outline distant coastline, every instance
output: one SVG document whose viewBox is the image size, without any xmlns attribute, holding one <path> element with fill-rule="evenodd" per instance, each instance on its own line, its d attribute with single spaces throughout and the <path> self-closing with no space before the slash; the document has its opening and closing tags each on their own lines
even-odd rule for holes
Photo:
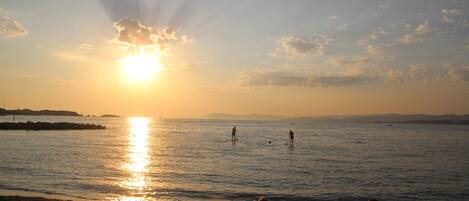
<svg viewBox="0 0 469 201">
<path fill-rule="evenodd" d="M 469 120 L 459 120 L 461 121 L 449 120 L 442 119 L 440 120 L 415 120 L 409 121 L 393 122 L 391 123 L 398 124 L 434 124 L 451 125 L 469 125 Z"/>
<path fill-rule="evenodd" d="M 105 115 L 101 115 L 101 117 L 112 117 L 116 118 L 117 117 L 122 117 L 120 115 L 108 114 L 103 114 Z"/>
<path fill-rule="evenodd" d="M 79 113 L 74 111 L 62 110 L 52 110 L 48 109 L 42 110 L 22 109 L 18 109 L 10 110 L 2 108 L 0 108 L 0 116 L 13 115 L 19 115 L 40 116 L 74 116 L 78 117 L 82 116 L 93 117 L 97 117 L 94 115 L 83 115 Z M 121 117 L 120 115 L 110 114 L 106 114 L 99 116 L 100 117 Z"/>
<path fill-rule="evenodd" d="M 439 115 L 413 114 L 397 114 L 393 113 L 389 114 L 380 114 L 358 115 L 342 115 L 320 116 L 289 117 L 285 117 L 273 115 L 257 114 L 234 114 L 212 113 L 204 116 L 203 118 L 229 120 L 253 120 L 276 121 L 286 121 L 294 123 L 296 122 L 300 123 L 301 122 L 305 123 L 323 121 L 346 122 L 360 122 L 379 123 L 402 124 L 429 124 L 462 125 L 469 125 L 469 114 L 457 115 L 453 114 Z"/>
<path fill-rule="evenodd" d="M 9 110 L 1 108 L 0 109 L 0 116 L 11 115 L 24 115 L 43 116 L 82 116 L 82 115 L 78 113 L 73 111 L 59 110 L 41 110 L 21 109 Z"/>
</svg>

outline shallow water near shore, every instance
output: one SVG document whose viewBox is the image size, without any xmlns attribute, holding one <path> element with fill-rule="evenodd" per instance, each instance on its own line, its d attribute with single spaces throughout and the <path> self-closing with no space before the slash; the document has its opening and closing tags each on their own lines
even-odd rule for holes
<svg viewBox="0 0 469 201">
<path fill-rule="evenodd" d="M 68 196 L 78 198 L 104 200 L 252 200 L 262 195 L 273 200 L 365 200 L 370 197 L 386 200 L 469 200 L 469 127 L 454 125 L 422 125 L 410 124 L 389 126 L 376 123 L 315 122 L 303 123 L 256 121 L 198 120 L 134 118 L 121 118 L 17 116 L 15 121 L 63 121 L 106 125 L 107 130 L 51 131 L 0 131 L 0 189 L 19 190 Z M 294 148 L 287 146 L 289 128 L 296 132 Z M 236 124 L 238 129 L 239 141 L 231 142 L 231 129 Z M 0 122 L 12 120 L 11 116 L 0 117 Z"/>
</svg>

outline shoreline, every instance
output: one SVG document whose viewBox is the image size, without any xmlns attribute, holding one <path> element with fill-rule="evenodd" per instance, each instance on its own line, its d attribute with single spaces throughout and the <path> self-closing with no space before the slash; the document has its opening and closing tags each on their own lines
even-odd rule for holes
<svg viewBox="0 0 469 201">
<path fill-rule="evenodd" d="M 85 201 L 89 199 L 87 199 L 74 197 L 70 196 L 55 194 L 44 193 L 32 191 L 17 190 L 1 189 L 0 190 L 0 201 L 54 201 L 70 201 L 68 200 Z"/>
</svg>

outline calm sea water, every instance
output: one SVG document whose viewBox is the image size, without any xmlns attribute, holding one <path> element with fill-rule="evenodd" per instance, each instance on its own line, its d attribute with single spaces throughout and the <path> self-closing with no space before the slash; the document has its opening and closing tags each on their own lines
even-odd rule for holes
<svg viewBox="0 0 469 201">
<path fill-rule="evenodd" d="M 0 189 L 14 189 L 64 195 L 89 199 L 104 200 L 251 200 L 263 195 L 272 200 L 366 200 L 370 197 L 386 200 L 469 200 L 469 126 L 429 125 L 396 125 L 389 127 L 384 124 L 370 123 L 317 122 L 303 123 L 250 121 L 194 120 L 169 120 L 142 118 L 40 117 L 18 116 L 16 121 L 66 121 L 104 124 L 109 129 L 92 131 L 0 131 Z M 286 145 L 290 127 L 296 132 L 294 148 Z M 239 142 L 230 142 L 232 125 L 238 126 Z M 0 117 L 0 121 L 12 121 L 10 117 Z"/>
</svg>

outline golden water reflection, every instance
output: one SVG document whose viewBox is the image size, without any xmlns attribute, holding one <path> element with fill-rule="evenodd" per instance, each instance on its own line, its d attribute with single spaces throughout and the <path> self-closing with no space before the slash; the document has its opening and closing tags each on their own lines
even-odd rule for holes
<svg viewBox="0 0 469 201">
<path fill-rule="evenodd" d="M 131 176 L 121 183 L 121 187 L 126 188 L 130 193 L 130 195 L 120 197 L 119 200 L 131 201 L 144 200 L 153 200 L 147 195 L 148 193 L 150 184 L 148 179 L 146 175 L 149 172 L 148 167 L 151 162 L 149 146 L 149 135 L 151 119 L 143 117 L 128 117 L 129 133 L 129 141 L 127 155 L 128 153 L 128 162 L 124 164 L 124 168 L 129 172 Z"/>
</svg>

